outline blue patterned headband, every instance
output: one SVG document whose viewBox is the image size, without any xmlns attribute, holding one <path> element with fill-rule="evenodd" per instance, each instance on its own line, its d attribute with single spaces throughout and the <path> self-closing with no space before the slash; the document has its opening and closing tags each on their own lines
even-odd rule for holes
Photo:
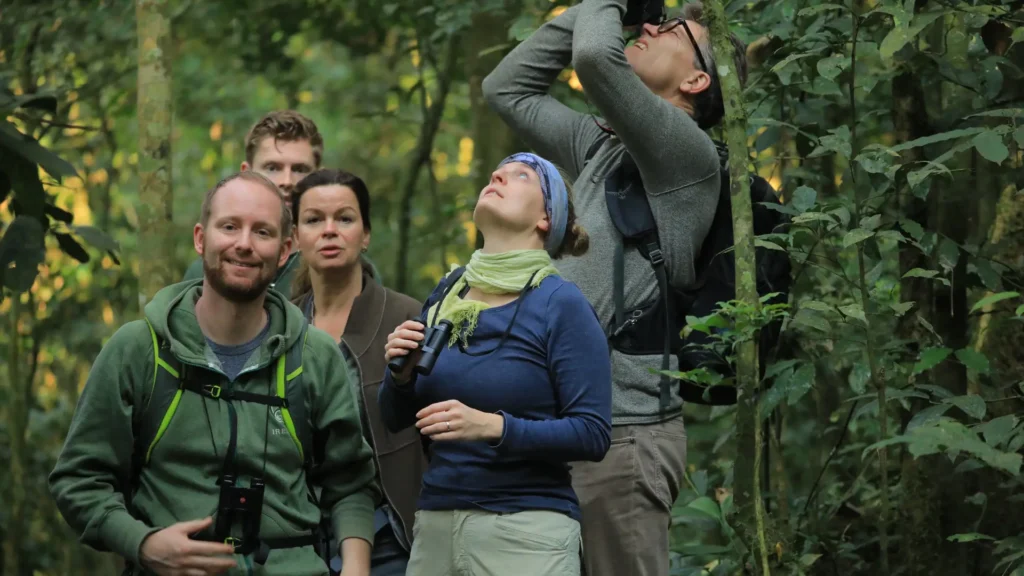
<svg viewBox="0 0 1024 576">
<path fill-rule="evenodd" d="M 540 178 L 546 213 L 550 222 L 550 228 L 545 243 L 545 250 L 550 254 L 555 254 L 563 241 L 566 230 L 568 215 L 568 193 L 564 182 L 559 172 L 551 162 L 532 153 L 516 153 L 506 158 L 500 163 L 499 167 L 515 162 L 526 164 L 536 172 Z"/>
</svg>

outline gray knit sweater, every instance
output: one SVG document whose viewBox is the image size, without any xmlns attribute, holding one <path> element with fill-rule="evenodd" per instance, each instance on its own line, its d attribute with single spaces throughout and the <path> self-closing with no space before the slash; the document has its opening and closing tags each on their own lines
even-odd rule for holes
<svg viewBox="0 0 1024 576">
<path fill-rule="evenodd" d="M 604 196 L 604 179 L 628 149 L 640 172 L 659 231 L 671 284 L 683 288 L 695 281 L 694 263 L 715 212 L 720 182 L 718 156 L 711 140 L 687 113 L 650 91 L 632 69 L 625 56 L 621 19 L 625 11 L 625 0 L 585 0 L 547 23 L 513 50 L 483 82 L 483 91 L 493 109 L 538 153 L 563 168 L 575 181 L 573 196 L 578 220 L 590 236 L 590 250 L 581 257 L 566 257 L 555 263 L 564 277 L 577 284 L 594 307 L 603 326 L 607 326 L 614 314 L 612 264 L 614 252 L 620 237 L 610 219 Z M 613 371 L 612 424 L 653 423 L 678 415 L 682 401 L 676 394 L 667 412 L 662 412 L 659 400 L 659 377 L 648 370 L 661 368 L 661 356 L 627 356 L 616 352 L 612 354 Z M 583 161 L 588 148 L 603 135 L 591 116 L 576 112 L 547 94 L 549 87 L 571 62 L 588 98 L 615 133 L 584 168 Z M 657 295 L 657 281 L 650 265 L 635 248 L 627 247 L 624 259 L 626 308 L 630 310 Z"/>
</svg>

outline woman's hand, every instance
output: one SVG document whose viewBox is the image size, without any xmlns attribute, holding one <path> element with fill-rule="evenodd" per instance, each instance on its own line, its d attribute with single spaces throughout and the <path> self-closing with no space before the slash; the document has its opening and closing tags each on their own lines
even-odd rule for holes
<svg viewBox="0 0 1024 576">
<path fill-rule="evenodd" d="M 418 347 L 419 342 L 423 340 L 424 336 L 423 332 L 424 328 L 423 324 L 414 320 L 407 320 L 395 328 L 393 332 L 388 335 L 385 347 L 385 359 L 388 362 L 397 357 L 406 355 Z"/>
<path fill-rule="evenodd" d="M 397 327 L 392 333 L 388 335 L 385 347 L 385 362 L 389 363 L 395 358 L 408 355 L 417 348 L 424 337 L 424 324 L 414 320 L 407 320 Z M 408 380 L 411 375 L 412 366 L 410 362 L 402 374 L 392 373 L 392 377 L 400 384 Z"/>
<path fill-rule="evenodd" d="M 427 406 L 418 412 L 416 426 L 423 435 L 429 436 L 431 440 L 440 441 L 456 440 L 471 441 L 485 440 L 492 442 L 502 439 L 504 431 L 504 419 L 500 414 L 487 413 L 470 408 L 456 400 L 448 400 Z"/>
</svg>

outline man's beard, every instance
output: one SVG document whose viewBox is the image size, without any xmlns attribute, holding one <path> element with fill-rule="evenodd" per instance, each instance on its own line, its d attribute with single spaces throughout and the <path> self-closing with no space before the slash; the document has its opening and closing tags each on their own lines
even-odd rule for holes
<svg viewBox="0 0 1024 576">
<path fill-rule="evenodd" d="M 274 280 L 278 269 L 276 257 L 272 262 L 264 261 L 259 269 L 260 273 L 254 281 L 248 286 L 239 286 L 230 284 L 227 280 L 225 271 L 221 267 L 222 262 L 219 256 L 211 254 L 204 250 L 203 263 L 204 276 L 212 289 L 228 301 L 242 304 L 251 302 L 263 295 Z"/>
</svg>

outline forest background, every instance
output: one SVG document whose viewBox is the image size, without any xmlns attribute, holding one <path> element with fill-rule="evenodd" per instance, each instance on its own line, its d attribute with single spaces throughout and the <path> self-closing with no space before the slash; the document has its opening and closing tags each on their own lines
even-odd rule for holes
<svg viewBox="0 0 1024 576">
<path fill-rule="evenodd" d="M 1024 298 L 1024 156 L 1024 1 L 943 0 L 716 0 L 731 30 L 749 44 L 750 75 L 743 96 L 749 165 L 777 189 L 792 226 L 756 240 L 759 250 L 785 250 L 793 261 L 792 285 L 782 337 L 753 410 L 687 405 L 689 473 L 674 510 L 672 566 L 674 575 L 795 574 L 1024 575 Z M 189 238 L 204 192 L 243 160 L 242 138 L 255 120 L 273 108 L 294 108 L 315 119 L 326 139 L 324 166 L 348 168 L 366 179 L 373 195 L 372 257 L 388 285 L 422 299 L 450 264 L 465 262 L 478 241 L 470 218 L 477 193 L 501 157 L 524 148 L 482 101 L 479 83 L 509 49 L 571 3 L 559 0 L 222 0 L 217 2 L 126 0 L 7 1 L 0 10 L 0 280 L 0 374 L 0 532 L 3 575 L 114 574 L 120 561 L 77 544 L 45 487 L 93 359 L 116 327 L 139 316 L 140 303 L 162 285 L 179 280 L 194 255 Z M 566 69 L 552 93 L 577 110 L 593 112 L 574 73 Z M 738 301 L 720 319 L 731 322 L 767 313 Z M 764 454 L 736 431 L 752 416 Z M 758 486 L 755 501 L 736 486 Z"/>
</svg>

